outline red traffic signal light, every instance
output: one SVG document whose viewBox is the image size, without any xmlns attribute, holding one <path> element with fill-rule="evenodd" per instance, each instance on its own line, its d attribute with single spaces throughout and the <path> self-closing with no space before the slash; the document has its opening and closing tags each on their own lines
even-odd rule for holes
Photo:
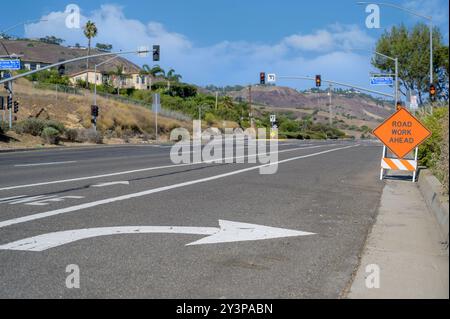
<svg viewBox="0 0 450 319">
<path fill-rule="evenodd" d="M 260 84 L 263 85 L 265 84 L 266 75 L 265 72 L 261 72 L 260 75 Z"/>
<path fill-rule="evenodd" d="M 321 85 L 321 75 L 316 75 L 315 79 L 316 87 L 320 87 Z"/>
<path fill-rule="evenodd" d="M 433 101 L 433 103 L 436 99 L 436 88 L 434 84 L 431 84 L 429 88 L 429 93 L 431 101 Z"/>
<path fill-rule="evenodd" d="M 432 84 L 431 83 L 430 88 L 429 90 L 431 95 L 435 95 L 436 93 L 436 89 L 434 85 Z"/>
</svg>

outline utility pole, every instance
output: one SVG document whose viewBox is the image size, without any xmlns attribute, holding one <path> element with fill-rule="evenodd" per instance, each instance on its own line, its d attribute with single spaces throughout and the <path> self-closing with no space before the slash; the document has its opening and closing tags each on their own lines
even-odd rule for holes
<svg viewBox="0 0 450 319">
<path fill-rule="evenodd" d="M 329 99 L 329 124 L 331 128 L 333 123 L 332 116 L 332 86 L 333 85 L 329 84 L 329 93 L 328 91 Z"/>
<path fill-rule="evenodd" d="M 253 127 L 253 122 L 252 105 L 252 96 L 251 85 L 249 85 L 248 90 L 249 88 L 248 94 L 249 94 L 248 98 L 249 106 L 249 111 L 250 125 L 252 129 Z"/>
</svg>

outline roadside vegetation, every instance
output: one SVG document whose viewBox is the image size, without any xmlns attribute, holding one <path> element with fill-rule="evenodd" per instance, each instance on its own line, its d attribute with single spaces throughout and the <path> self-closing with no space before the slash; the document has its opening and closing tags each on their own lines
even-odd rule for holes
<svg viewBox="0 0 450 319">
<path fill-rule="evenodd" d="M 419 160 L 419 165 L 427 166 L 442 183 L 448 195 L 449 187 L 449 111 L 448 106 L 446 107 L 435 108 L 432 114 L 429 113 L 421 116 L 420 119 L 425 126 L 432 131 L 432 136 L 423 143 L 419 148 L 418 158 Z"/>
</svg>

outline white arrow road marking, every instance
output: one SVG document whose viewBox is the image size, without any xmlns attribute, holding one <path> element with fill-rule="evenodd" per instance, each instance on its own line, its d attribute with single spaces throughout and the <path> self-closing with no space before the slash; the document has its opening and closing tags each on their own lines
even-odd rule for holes
<svg viewBox="0 0 450 319">
<path fill-rule="evenodd" d="M 93 228 L 54 232 L 24 239 L 13 242 L 0 246 L 0 250 L 38 251 L 42 251 L 67 244 L 84 239 L 110 235 L 123 234 L 165 233 L 174 234 L 183 234 L 210 235 L 197 241 L 188 244 L 186 245 L 214 244 L 232 242 L 250 241 L 299 236 L 314 235 L 314 233 L 293 230 L 231 221 L 219 220 L 220 228 L 209 227 L 157 226 L 135 226 L 115 227 Z"/>
<path fill-rule="evenodd" d="M 259 169 L 263 167 L 285 163 L 297 160 L 316 156 L 328 153 L 351 148 L 359 146 L 360 144 L 353 145 L 337 148 L 310 154 L 295 157 L 266 164 L 254 166 L 247 168 L 199 179 L 166 186 L 135 193 L 128 194 L 116 197 L 109 198 L 92 202 L 64 208 L 30 215 L 0 222 L 0 228 L 6 227 L 12 225 L 31 221 L 57 215 L 85 209 L 97 206 L 144 196 L 169 190 L 206 182 L 223 178 Z"/>
<path fill-rule="evenodd" d="M 114 182 L 110 182 L 102 183 L 90 186 L 93 187 L 103 187 L 117 185 L 129 185 L 129 182 L 127 181 L 118 181 Z"/>
<path fill-rule="evenodd" d="M 198 162 L 182 164 L 174 164 L 156 167 L 152 167 L 133 170 L 116 172 L 112 173 L 90 176 L 61 180 L 49 181 L 37 183 L 20 185 L 10 186 L 0 188 L 0 191 L 31 187 L 40 186 L 63 183 L 72 182 L 109 177 L 121 175 L 137 173 L 147 171 L 175 168 L 179 167 L 196 165 L 203 164 L 210 164 L 214 161 L 201 161 L 203 162 Z M 285 150 L 281 150 L 274 152 L 268 154 L 273 154 L 303 150 L 322 147 L 329 146 L 334 146 L 337 144 L 329 144 L 327 145 L 322 145 L 312 146 L 293 148 Z M 256 156 L 258 154 L 249 154 L 251 155 L 229 157 L 223 159 L 224 161 L 232 158 L 237 159 Z"/>
</svg>

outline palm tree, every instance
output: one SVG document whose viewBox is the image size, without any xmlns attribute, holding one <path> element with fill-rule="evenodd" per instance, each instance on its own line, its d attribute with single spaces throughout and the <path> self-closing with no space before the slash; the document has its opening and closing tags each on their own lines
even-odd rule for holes
<svg viewBox="0 0 450 319">
<path fill-rule="evenodd" d="M 162 68 L 158 65 L 156 65 L 151 68 L 147 65 L 143 65 L 143 69 L 150 74 L 155 77 L 160 76 L 165 77 L 165 72 L 163 68 Z"/>
<path fill-rule="evenodd" d="M 88 20 L 84 28 L 84 34 L 88 40 L 88 56 L 90 55 L 91 47 L 91 39 L 97 36 L 98 30 L 94 22 Z M 87 58 L 86 65 L 87 74 L 86 75 L 86 82 L 87 88 L 89 84 L 88 81 L 89 61 L 89 58 Z"/>
<path fill-rule="evenodd" d="M 116 66 L 116 70 L 109 73 L 111 75 L 112 75 L 118 79 L 117 84 L 117 95 L 120 95 L 120 87 L 123 80 L 132 77 L 128 74 L 124 73 L 124 66 L 122 65 L 118 66 Z"/>
<path fill-rule="evenodd" d="M 179 82 L 181 80 L 182 76 L 180 74 L 176 74 L 174 69 L 170 69 L 167 73 L 166 78 L 170 81 Z"/>
</svg>

